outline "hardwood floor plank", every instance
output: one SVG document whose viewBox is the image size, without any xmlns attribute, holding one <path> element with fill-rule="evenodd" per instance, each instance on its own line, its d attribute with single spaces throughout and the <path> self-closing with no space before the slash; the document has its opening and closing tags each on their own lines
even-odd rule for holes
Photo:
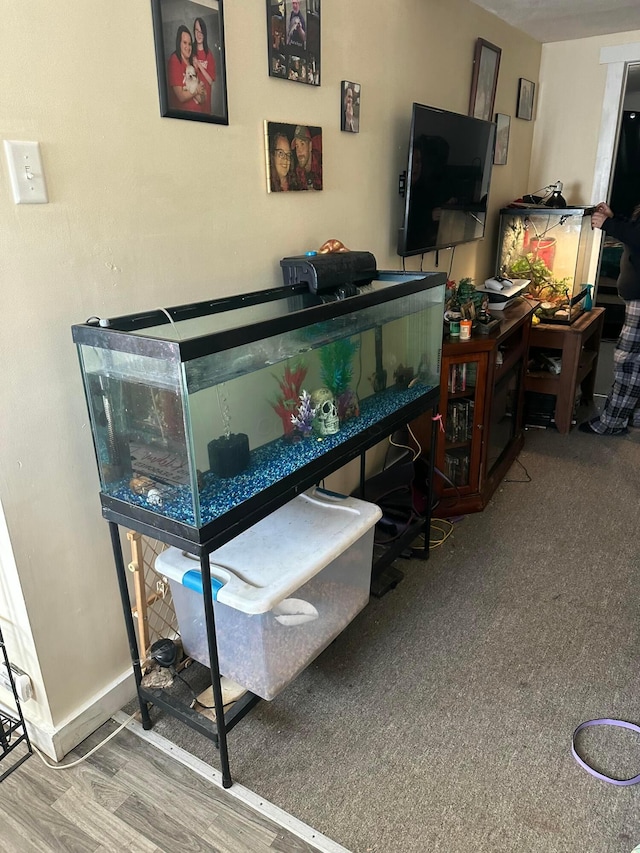
<svg viewBox="0 0 640 853">
<path fill-rule="evenodd" d="M 113 775 L 127 763 L 128 759 L 126 749 L 120 749 L 115 745 L 121 735 L 119 734 L 107 744 L 108 749 L 100 748 L 93 755 L 86 759 L 86 763 L 100 770 L 107 775 Z M 118 727 L 114 721 L 110 720 L 83 741 L 70 754 L 77 758 L 86 755 L 90 750 L 100 743 Z"/>
<path fill-rule="evenodd" d="M 199 791 L 209 797 L 212 787 L 210 782 L 197 775 L 165 753 L 153 747 L 133 733 L 124 729 L 109 745 L 116 754 L 121 754 L 124 759 L 119 769 L 129 766 L 132 760 L 138 757 L 146 762 L 147 771 L 160 774 L 164 779 L 171 779 L 183 784 L 188 784 L 191 791 Z M 88 761 L 93 761 L 93 757 Z"/>
<path fill-rule="evenodd" d="M 48 768 L 37 755 L 28 760 L 0 785 L 0 853 L 166 853 L 313 853 L 314 848 L 211 781 L 131 732 L 122 731 L 79 766 L 65 770 Z M 85 754 L 117 727 L 110 720 L 68 756 L 67 764 Z"/>
<path fill-rule="evenodd" d="M 178 807 L 176 820 L 176 809 L 167 814 L 163 806 L 154 806 L 136 794 L 132 794 L 125 803 L 116 810 L 115 814 L 136 831 L 152 841 L 163 851 L 167 853 L 218 853 L 215 847 L 197 835 L 197 828 L 190 824 L 188 818 L 180 819 Z"/>
<path fill-rule="evenodd" d="M 221 833 L 228 833 L 228 837 L 233 838 L 242 833 L 248 839 L 259 840 L 268 847 L 276 837 L 279 828 L 260 814 L 200 777 L 187 768 L 169 758 L 171 778 L 160 773 L 146 755 L 141 755 L 119 771 L 114 778 L 128 787 L 133 787 L 136 778 L 153 779 L 153 784 L 139 791 L 139 796 L 155 804 L 159 804 L 178 820 L 182 816 L 192 826 L 198 826 L 198 832 L 210 840 Z"/>
<path fill-rule="evenodd" d="M 219 836 L 215 836 L 215 848 L 218 853 L 272 853 L 270 845 L 266 845 L 256 840 L 249 841 L 241 835 L 235 836 L 230 834 L 224 833 Z"/>
<path fill-rule="evenodd" d="M 100 846 L 94 853 L 113 853 L 111 848 L 104 847 Z M 163 851 L 159 848 L 155 847 L 152 853 L 166 853 Z M 128 852 L 128 848 L 124 848 L 124 850 Z M 118 853 L 123 853 L 122 849 Z"/>
<path fill-rule="evenodd" d="M 273 840 L 277 837 L 277 833 L 255 824 L 249 824 L 245 822 L 235 821 L 226 818 L 216 820 L 203 831 L 202 836 L 215 846 L 219 853 L 269 853 Z"/>
<path fill-rule="evenodd" d="M 53 808 L 77 826 L 104 848 L 114 853 L 125 851 L 129 853 L 154 853 L 157 849 L 156 844 L 137 833 L 132 833 L 131 828 L 113 813 L 94 800 L 87 798 L 84 791 L 72 789 L 64 793 L 53 805 Z"/>
<path fill-rule="evenodd" d="M 104 847 L 101 846 L 94 851 L 94 853 L 113 853 L 112 848 Z M 153 848 L 153 853 L 165 853 L 165 851 L 162 851 L 159 847 Z M 120 853 L 124 853 L 125 850 L 128 853 L 128 848 L 124 848 L 124 852 L 121 847 Z"/>
<path fill-rule="evenodd" d="M 47 804 L 31 797 L 27 800 L 23 795 L 23 790 L 7 791 L 3 787 L 0 798 L 0 827 L 4 829 L 5 824 L 11 825 L 17 837 L 21 837 L 24 844 L 23 848 L 16 848 L 20 853 L 30 849 L 27 844 L 33 844 L 40 853 L 93 853 L 98 846 L 98 842 L 89 836 Z M 15 773 L 20 773 L 20 767 Z"/>
<path fill-rule="evenodd" d="M 71 787 L 73 781 L 66 777 L 64 773 L 53 771 L 47 768 L 39 756 L 35 754 L 2 782 L 2 791 L 12 790 L 26 799 L 33 798 L 49 805 Z"/>
<path fill-rule="evenodd" d="M 26 825 L 23 822 L 22 817 L 11 814 L 5 814 L 0 807 L 0 850 L 4 853 L 51 853 L 52 848 L 43 844 L 41 840 L 32 841 Z"/>
</svg>

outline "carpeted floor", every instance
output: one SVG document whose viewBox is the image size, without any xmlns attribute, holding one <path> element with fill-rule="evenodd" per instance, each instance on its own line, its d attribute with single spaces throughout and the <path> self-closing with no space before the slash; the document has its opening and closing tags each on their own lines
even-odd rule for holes
<svg viewBox="0 0 640 853">
<path fill-rule="evenodd" d="M 619 717 L 640 723 L 639 632 L 640 546 L 638 542 L 640 430 L 625 438 L 601 438 L 576 432 L 561 437 L 553 430 L 529 430 L 523 451 L 485 511 L 456 523 L 453 535 L 425 561 L 402 562 L 405 578 L 393 592 L 371 603 L 325 652 L 274 701 L 261 703 L 229 736 L 231 771 L 236 780 L 357 853 L 387 853 L 541 851 L 550 853 L 628 853 L 640 840 L 640 786 L 620 789 L 597 780 L 578 767 L 570 753 L 571 732 L 580 722 L 596 717 Z M 582 735 L 581 748 L 604 771 L 630 776 L 640 772 L 640 739 L 631 732 L 601 728 Z M 205 739 L 171 719 L 159 719 L 155 730 L 217 767 L 216 752 Z"/>
</svg>

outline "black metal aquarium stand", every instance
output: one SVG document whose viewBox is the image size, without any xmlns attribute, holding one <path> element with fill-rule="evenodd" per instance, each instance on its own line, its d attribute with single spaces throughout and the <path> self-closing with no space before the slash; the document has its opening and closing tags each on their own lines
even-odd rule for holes
<svg viewBox="0 0 640 853">
<path fill-rule="evenodd" d="M 261 500 L 247 502 L 240 516 L 227 519 L 228 525 L 207 541 L 197 542 L 185 535 L 182 525 L 164 529 L 152 520 L 167 521 L 145 510 L 133 514 L 128 506 L 126 513 L 114 509 L 112 502 L 103 495 L 103 515 L 109 523 L 112 546 L 143 728 L 148 731 L 153 725 L 148 706 L 154 705 L 212 741 L 219 751 L 223 787 L 228 788 L 232 785 L 226 736 L 261 699 L 248 691 L 225 714 L 220 678 L 209 557 L 211 553 L 304 491 L 355 458 L 360 457 L 360 496 L 366 501 L 365 462 L 366 451 L 424 412 L 431 410 L 436 415 L 439 401 L 439 388 L 434 388 L 429 394 L 379 424 L 300 470 L 295 483 L 287 478 L 261 495 Z M 120 525 L 177 547 L 199 558 L 203 590 L 203 602 L 216 722 L 211 721 L 162 689 L 145 687 L 142 683 L 142 669 L 119 531 Z M 399 538 L 389 545 L 373 564 L 371 593 L 379 597 L 397 585 L 404 575 L 391 564 L 424 532 L 424 546 L 416 556 L 428 560 L 434 457 L 430 452 L 428 464 L 426 511 Z M 431 447 L 436 447 L 437 420 L 434 416 L 432 423 Z"/>
<path fill-rule="evenodd" d="M 0 782 L 2 781 L 34 753 L 27 733 L 26 726 L 21 707 L 2 633 L 0 627 L 0 647 L 2 651 L 0 663 L 4 663 L 8 674 L 16 710 L 16 714 L 5 712 L 0 708 L 0 762 L 9 757 L 18 746 L 23 745 L 27 751 L 10 766 L 0 774 Z M 0 770 L 4 766 L 0 765 Z"/>
</svg>

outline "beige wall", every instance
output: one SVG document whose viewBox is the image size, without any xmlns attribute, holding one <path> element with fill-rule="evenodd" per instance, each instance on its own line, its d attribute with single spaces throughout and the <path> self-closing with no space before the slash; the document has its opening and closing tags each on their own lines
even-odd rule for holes
<svg viewBox="0 0 640 853">
<path fill-rule="evenodd" d="M 538 101 L 531 166 L 531 176 L 528 188 L 530 192 L 558 180 L 564 181 L 564 196 L 570 204 L 586 205 L 603 200 L 592 196 L 594 172 L 600 134 L 608 67 L 606 63 L 601 64 L 600 55 L 603 48 L 619 45 L 632 45 L 640 40 L 640 31 L 543 45 Z M 612 110 L 617 114 L 617 103 Z"/>
<path fill-rule="evenodd" d="M 2 572 L 15 556 L 16 574 L 6 573 L 0 615 L 15 614 L 13 657 L 36 678 L 37 701 L 26 706 L 28 717 L 57 729 L 130 670 L 106 523 L 101 518 L 95 461 L 70 326 L 93 315 L 110 315 L 279 285 L 279 259 L 317 246 L 335 236 L 351 248 L 372 250 L 381 268 L 400 268 L 394 248 L 400 212 L 396 181 L 405 161 L 412 100 L 467 113 L 474 43 L 479 36 L 503 47 L 496 110 L 514 116 L 518 76 L 537 80 L 541 46 L 466 0 L 399 0 L 392 4 L 353 0 L 347 9 L 335 0 L 322 0 L 322 87 L 315 89 L 266 76 L 266 16 L 264 0 L 225 4 L 229 127 L 160 118 L 149 1 L 112 0 L 108 3 L 4 0 L 0 7 L 0 28 L 10 41 L 23 43 L 28 54 L 27 68 L 7 60 L 0 71 L 0 133 L 3 139 L 40 141 L 50 199 L 49 205 L 13 205 L 4 157 L 0 156 L 0 259 L 3 291 L 0 454 L 0 492 L 13 552 L 5 545 Z M 264 118 L 323 126 L 325 190 L 321 193 L 268 195 L 262 141 Z M 528 174 L 534 123 L 512 119 L 509 164 L 495 169 L 490 202 L 493 212 L 529 187 Z M 483 278 L 492 272 L 497 219 L 493 216 L 486 241 L 457 250 L 452 275 Z M 354 135 L 339 132 L 340 81 L 344 78 L 362 83 L 361 133 Z"/>
</svg>

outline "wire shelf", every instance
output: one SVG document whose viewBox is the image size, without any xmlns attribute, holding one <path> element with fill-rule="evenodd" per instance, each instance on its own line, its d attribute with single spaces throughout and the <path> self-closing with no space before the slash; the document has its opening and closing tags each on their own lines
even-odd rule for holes
<svg viewBox="0 0 640 853">
<path fill-rule="evenodd" d="M 8 675 L 16 711 L 15 712 L 0 706 L 0 782 L 2 781 L 32 755 L 33 751 L 27 732 L 24 718 L 22 712 L 2 633 L 0 627 L 0 647 L 2 651 L 0 662 L 4 662 Z M 3 764 L 4 760 L 11 757 L 13 763 Z"/>
</svg>

